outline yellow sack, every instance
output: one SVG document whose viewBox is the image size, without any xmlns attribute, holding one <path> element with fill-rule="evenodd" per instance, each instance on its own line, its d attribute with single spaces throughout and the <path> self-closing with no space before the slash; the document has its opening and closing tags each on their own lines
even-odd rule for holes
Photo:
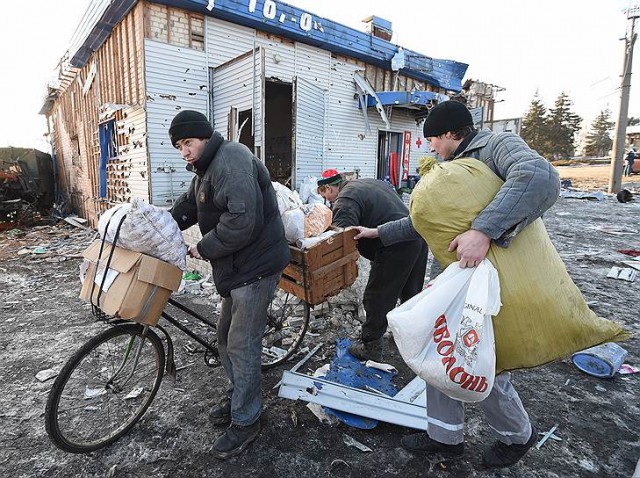
<svg viewBox="0 0 640 478">
<path fill-rule="evenodd" d="M 521 231 L 506 249 L 492 243 L 487 256 L 497 270 L 500 281 L 502 307 L 498 315 L 493 318 L 495 336 L 497 372 L 541 365 L 561 358 L 580 350 L 605 342 L 623 340 L 629 337 L 623 328 L 614 322 L 598 317 L 588 307 L 581 293 L 570 277 L 562 260 L 551 242 L 540 218 Z M 410 214 L 413 225 L 426 242 L 443 269 L 456 260 L 456 252 L 448 252 L 448 246 L 457 235 L 469 230 L 473 220 L 492 201 L 503 182 L 484 163 L 472 158 L 464 158 L 449 162 L 436 164 L 430 172 L 421 179 L 411 195 Z"/>
</svg>

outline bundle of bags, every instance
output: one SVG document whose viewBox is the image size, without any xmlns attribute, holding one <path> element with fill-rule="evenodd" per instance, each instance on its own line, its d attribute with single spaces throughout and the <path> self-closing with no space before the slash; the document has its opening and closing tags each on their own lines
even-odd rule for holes
<svg viewBox="0 0 640 478">
<path fill-rule="evenodd" d="M 154 257 L 174 265 L 182 270 L 186 270 L 187 246 L 178 225 L 171 215 L 167 210 L 149 204 L 138 198 L 134 198 L 131 203 L 120 204 L 108 210 L 101 216 L 98 226 L 100 237 L 113 244 L 117 233 L 117 246 Z"/>
<path fill-rule="evenodd" d="M 487 257 L 497 271 L 500 286 L 502 306 L 492 321 L 495 338 L 496 372 L 538 366 L 567 356 L 575 352 L 604 342 L 624 340 L 629 337 L 624 329 L 615 322 L 598 317 L 587 305 L 581 293 L 570 277 L 562 260 L 551 242 L 542 220 L 538 219 L 521 231 L 506 249 L 491 244 Z M 427 243 L 434 256 L 444 269 L 457 260 L 456 251 L 448 252 L 448 246 L 456 236 L 470 229 L 472 221 L 492 201 L 503 182 L 484 163 L 472 158 L 462 158 L 454 161 L 436 164 L 418 183 L 411 196 L 410 215 L 414 227 Z"/>
<path fill-rule="evenodd" d="M 288 242 L 294 244 L 301 246 L 306 244 L 306 239 L 319 237 L 330 227 L 332 220 L 332 213 L 329 207 L 320 202 L 304 203 L 298 193 L 277 182 L 272 182 L 275 190 L 279 209 L 283 221 L 285 232 L 285 236 Z"/>
</svg>

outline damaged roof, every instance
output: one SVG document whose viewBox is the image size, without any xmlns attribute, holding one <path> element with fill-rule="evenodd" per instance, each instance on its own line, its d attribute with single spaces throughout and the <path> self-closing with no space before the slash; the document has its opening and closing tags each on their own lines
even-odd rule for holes
<svg viewBox="0 0 640 478">
<path fill-rule="evenodd" d="M 391 59 L 400 52 L 404 54 L 404 66 L 399 71 L 404 75 L 458 93 L 462 88 L 461 81 L 469 65 L 451 60 L 435 59 L 410 50 L 403 50 L 391 42 L 367 33 L 318 16 L 282 2 L 241 2 L 237 0 L 155 0 L 151 2 L 199 13 L 285 37 L 339 54 L 349 56 L 386 69 L 391 69 Z M 94 0 L 89 7 L 78 28 L 70 46 L 69 56 L 72 67 L 81 67 L 85 65 L 93 52 L 97 50 L 109 36 L 114 27 L 121 21 L 138 0 Z"/>
</svg>

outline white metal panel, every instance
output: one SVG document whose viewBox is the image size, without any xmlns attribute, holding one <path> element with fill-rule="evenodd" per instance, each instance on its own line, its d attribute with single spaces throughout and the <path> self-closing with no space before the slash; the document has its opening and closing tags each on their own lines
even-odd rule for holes
<svg viewBox="0 0 640 478">
<path fill-rule="evenodd" d="M 127 185 L 129 189 L 129 198 L 137 197 L 149 202 L 149 184 L 147 163 L 148 159 L 148 152 L 146 138 L 146 116 L 144 108 L 140 106 L 131 106 L 123 109 L 123 119 L 116 123 L 116 128 L 118 133 L 123 132 L 128 138 L 128 143 L 119 147 L 118 155 L 121 160 L 128 164 L 126 175 Z"/>
<path fill-rule="evenodd" d="M 325 164 L 327 168 L 335 168 L 341 171 L 348 171 L 359 170 L 361 177 L 375 177 L 377 141 L 377 130 L 372 127 L 370 133 L 366 132 L 362 112 L 358 108 L 358 102 L 354 97 L 356 90 L 353 74 L 361 69 L 356 65 L 333 58 L 332 63 L 327 110 L 327 122 L 325 130 Z"/>
<path fill-rule="evenodd" d="M 293 44 L 279 41 L 276 39 L 272 39 L 256 36 L 256 44 L 262 46 L 265 52 L 265 76 L 269 79 L 277 79 L 284 82 L 291 83 L 294 76 L 295 66 L 295 49 Z"/>
<path fill-rule="evenodd" d="M 160 206 L 170 205 L 172 200 L 187 189 L 193 174 L 185 170 L 184 163 L 178 152 L 174 149 L 169 139 L 168 130 L 173 117 L 181 110 L 190 109 L 199 111 L 206 115 L 208 110 L 208 79 L 205 52 L 145 39 L 145 71 L 147 98 L 146 104 L 147 114 L 147 140 L 150 160 L 151 184 L 151 203 Z"/>
<path fill-rule="evenodd" d="M 209 65 L 214 68 L 219 66 L 255 47 L 255 30 L 251 28 L 246 27 L 215 18 L 211 17 L 206 17 L 207 24 L 206 33 L 206 49 L 208 57 Z"/>
<path fill-rule="evenodd" d="M 295 42 L 295 76 L 299 78 L 303 78 L 315 84 L 326 91 L 329 87 L 331 62 L 331 55 L 329 51 L 301 43 Z"/>
<path fill-rule="evenodd" d="M 302 78 L 296 78 L 294 95 L 295 123 L 295 186 L 298 190 L 302 181 L 309 176 L 318 176 L 325 168 L 324 160 L 325 102 L 326 92 L 311 82 Z"/>
<path fill-rule="evenodd" d="M 426 401 L 422 403 L 408 400 L 411 396 L 403 396 L 401 400 L 385 395 L 380 392 L 376 393 L 333 382 L 322 378 L 314 377 L 290 371 L 285 371 L 282 378 L 282 384 L 279 389 L 278 396 L 295 400 L 301 400 L 361 416 L 416 429 L 426 430 L 428 426 L 428 419 L 426 411 Z M 412 392 L 414 385 L 410 382 L 411 389 L 408 393 Z"/>
<path fill-rule="evenodd" d="M 249 109 L 253 109 L 254 142 L 255 146 L 262 146 L 263 132 L 263 104 L 264 88 L 263 51 L 260 47 L 238 57 L 214 69 L 213 73 L 212 104 L 214 128 L 226 138 L 228 131 L 229 114 L 232 108 L 236 108 L 238 112 L 244 111 Z"/>
</svg>

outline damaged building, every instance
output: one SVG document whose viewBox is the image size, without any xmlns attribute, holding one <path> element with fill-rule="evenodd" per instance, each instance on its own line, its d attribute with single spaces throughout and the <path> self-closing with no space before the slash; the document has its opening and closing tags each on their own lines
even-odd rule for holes
<svg viewBox="0 0 640 478">
<path fill-rule="evenodd" d="M 191 176 L 168 139 L 168 128 L 173 117 L 184 108 L 205 112 L 216 130 L 229 139 L 243 142 L 267 165 L 273 179 L 296 189 L 307 176 L 317 176 L 328 167 L 358 172 L 361 177 L 387 178 L 399 188 L 415 173 L 419 158 L 428 152 L 420 127 L 428 107 L 459 92 L 468 65 L 450 60 L 438 60 L 393 44 L 391 22 L 373 16 L 366 19 L 366 31 L 356 30 L 289 5 L 271 0 L 166 0 L 160 1 L 92 0 L 77 29 L 66 55 L 60 60 L 57 83 L 50 85 L 41 112 L 47 116 L 60 189 L 75 211 L 95 225 L 102 210 L 137 197 L 158 206 L 169 207 L 188 186 Z"/>
</svg>

